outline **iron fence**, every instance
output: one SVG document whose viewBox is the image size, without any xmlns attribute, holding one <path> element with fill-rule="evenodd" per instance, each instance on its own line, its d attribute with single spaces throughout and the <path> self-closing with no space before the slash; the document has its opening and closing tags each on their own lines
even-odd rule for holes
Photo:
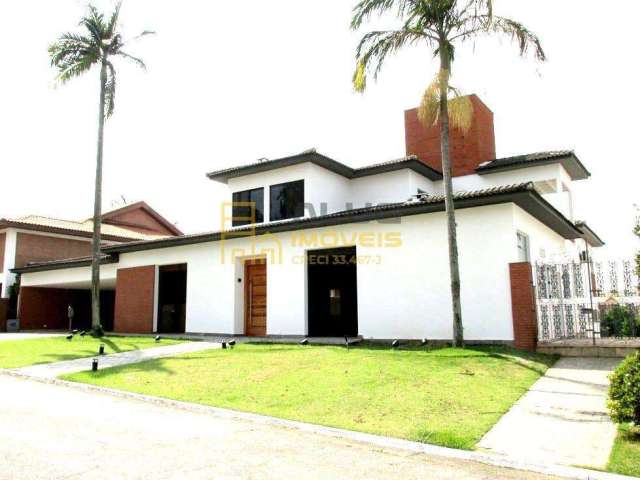
<svg viewBox="0 0 640 480">
<path fill-rule="evenodd" d="M 631 260 L 609 260 L 590 262 L 540 263 L 535 264 L 535 285 L 537 302 L 538 332 L 539 340 L 592 339 L 611 337 L 640 337 L 640 305 L 639 280 L 634 268 L 635 263 Z"/>
</svg>

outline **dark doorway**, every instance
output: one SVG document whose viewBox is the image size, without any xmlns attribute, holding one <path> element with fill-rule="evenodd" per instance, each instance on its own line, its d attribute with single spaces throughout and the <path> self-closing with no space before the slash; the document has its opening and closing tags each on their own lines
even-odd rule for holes
<svg viewBox="0 0 640 480">
<path fill-rule="evenodd" d="M 310 251 L 307 255 L 309 322 L 309 336 L 320 337 L 351 336 L 358 336 L 357 289 L 357 266 L 356 247 L 326 250 Z"/>
<path fill-rule="evenodd" d="M 159 266 L 158 303 L 157 333 L 185 333 L 186 308 L 187 276 L 187 264 Z"/>
</svg>

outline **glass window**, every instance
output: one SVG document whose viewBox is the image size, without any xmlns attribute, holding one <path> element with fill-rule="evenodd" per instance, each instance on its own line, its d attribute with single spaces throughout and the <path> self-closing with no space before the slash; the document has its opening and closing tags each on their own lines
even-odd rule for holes
<svg viewBox="0 0 640 480">
<path fill-rule="evenodd" d="M 274 221 L 300 217 L 304 216 L 304 180 L 270 186 L 270 220 Z"/>
<path fill-rule="evenodd" d="M 264 207 L 264 188 L 255 189 L 239 192 L 234 192 L 232 196 L 233 205 L 232 208 L 232 224 L 234 227 L 256 223 L 260 223 L 264 221 L 264 217 L 263 213 Z"/>
<path fill-rule="evenodd" d="M 519 262 L 529 262 L 530 260 L 529 243 L 529 239 L 527 235 L 521 232 L 517 232 L 518 261 Z"/>
</svg>

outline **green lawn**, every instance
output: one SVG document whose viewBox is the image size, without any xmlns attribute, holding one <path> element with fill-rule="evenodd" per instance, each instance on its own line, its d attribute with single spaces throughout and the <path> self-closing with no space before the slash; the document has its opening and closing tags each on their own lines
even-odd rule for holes
<svg viewBox="0 0 640 480">
<path fill-rule="evenodd" d="M 109 336 L 98 339 L 87 335 L 83 337 L 77 335 L 69 342 L 64 336 L 14 340 L 0 341 L 0 368 L 16 368 L 31 365 L 55 362 L 93 356 L 97 355 L 100 343 L 105 343 L 105 354 L 122 352 L 178 343 L 182 341 L 163 339 L 158 345 L 152 337 L 131 337 Z"/>
<path fill-rule="evenodd" d="M 483 435 L 554 361 L 552 357 L 520 353 L 506 348 L 452 349 L 404 349 L 396 351 L 378 347 L 359 347 L 348 350 L 342 347 L 283 345 L 241 345 L 232 350 L 212 350 L 93 372 L 86 372 L 65 376 L 65 379 L 146 394 L 337 427 L 466 449 L 472 449 Z"/>
<path fill-rule="evenodd" d="M 625 475 L 640 477 L 640 437 L 631 435 L 627 426 L 620 426 L 618 434 L 612 451 L 607 469 L 608 471 Z"/>
</svg>

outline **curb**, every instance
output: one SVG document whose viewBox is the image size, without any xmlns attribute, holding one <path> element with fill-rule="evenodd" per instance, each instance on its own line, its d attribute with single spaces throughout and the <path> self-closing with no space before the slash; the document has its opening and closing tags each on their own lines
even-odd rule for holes
<svg viewBox="0 0 640 480">
<path fill-rule="evenodd" d="M 341 439 L 349 440 L 382 448 L 394 449 L 414 453 L 475 462 L 493 466 L 542 474 L 576 480 L 632 480 L 636 478 L 622 475 L 574 467 L 550 464 L 537 464 L 474 451 L 461 450 L 377 435 L 364 433 L 256 414 L 151 396 L 86 384 L 67 381 L 56 378 L 35 377 L 18 372 L 0 369 L 0 374 L 17 378 L 65 387 L 92 393 L 100 393 L 118 398 L 134 400 L 177 409 L 189 412 L 208 415 L 226 419 L 246 421 L 263 425 L 276 426 Z"/>
</svg>

